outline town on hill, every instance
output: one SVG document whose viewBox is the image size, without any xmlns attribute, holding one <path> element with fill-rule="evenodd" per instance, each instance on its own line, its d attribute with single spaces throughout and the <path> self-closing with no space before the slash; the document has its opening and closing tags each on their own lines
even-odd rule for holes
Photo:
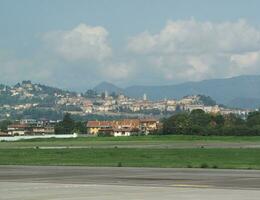
<svg viewBox="0 0 260 200">
<path fill-rule="evenodd" d="M 195 133 L 202 134 L 203 132 L 207 133 L 220 127 L 225 129 L 218 129 L 219 133 L 223 132 L 229 134 L 229 130 L 224 125 L 224 121 L 240 121 L 244 125 L 253 110 L 245 109 L 236 109 L 217 104 L 211 97 L 203 95 L 188 95 L 178 99 L 170 99 L 150 100 L 148 95 L 144 94 L 137 98 L 130 97 L 125 95 L 120 91 L 116 92 L 89 90 L 84 93 L 73 92 L 60 89 L 39 84 L 35 84 L 30 81 L 24 81 L 13 86 L 0 85 L 0 130 L 1 137 L 20 136 L 67 137 L 74 134 L 86 134 L 94 136 L 126 136 L 137 135 L 181 133 Z M 196 119 L 200 119 L 204 122 L 196 127 Z M 184 130 L 174 129 L 181 126 Z M 199 111 L 203 112 L 195 115 L 193 115 Z M 176 118 L 178 123 L 174 125 Z M 217 125 L 222 122 L 221 126 Z M 187 126 L 190 122 L 191 126 Z M 243 129 L 246 134 L 248 132 Z M 256 133 L 258 135 L 258 128 Z"/>
<path fill-rule="evenodd" d="M 35 84 L 30 81 L 24 81 L 13 86 L 0 85 L 0 119 L 19 119 L 23 118 L 36 119 L 40 119 L 44 118 L 52 120 L 59 120 L 63 118 L 64 113 L 68 113 L 81 119 L 86 120 L 98 118 L 99 119 L 109 118 L 113 119 L 124 118 L 141 118 L 149 116 L 159 118 L 183 111 L 191 111 L 195 109 L 201 109 L 209 113 L 217 113 L 226 114 L 233 113 L 239 115 L 244 116 L 251 110 L 245 109 L 232 109 L 222 105 L 218 105 L 211 97 L 203 95 L 190 95 L 177 99 L 170 99 L 150 100 L 148 95 L 144 93 L 138 98 L 133 98 L 125 95 L 119 91 L 115 92 L 88 90 L 84 93 L 73 92 L 60 89 L 39 84 Z"/>
</svg>

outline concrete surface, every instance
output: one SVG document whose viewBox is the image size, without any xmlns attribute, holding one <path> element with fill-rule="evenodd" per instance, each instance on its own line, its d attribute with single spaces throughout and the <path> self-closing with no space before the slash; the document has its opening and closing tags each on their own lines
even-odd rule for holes
<svg viewBox="0 0 260 200">
<path fill-rule="evenodd" d="M 56 167 L 50 166 L 0 166 L 0 199 L 7 200 L 59 200 L 63 199 L 68 200 L 76 200 L 87 199 L 100 200 L 121 199 L 134 200 L 138 199 L 142 200 L 165 199 L 175 199 L 180 200 L 184 199 L 201 200 L 234 200 L 260 200 L 260 171 L 250 170 L 231 170 L 185 169 L 169 169 L 147 168 L 105 168 L 83 167 L 66 167 L 60 166 Z"/>
</svg>

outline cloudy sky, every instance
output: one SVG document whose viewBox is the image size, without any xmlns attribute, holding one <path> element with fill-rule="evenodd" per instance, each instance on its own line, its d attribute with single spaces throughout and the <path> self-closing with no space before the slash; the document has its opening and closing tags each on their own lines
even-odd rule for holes
<svg viewBox="0 0 260 200">
<path fill-rule="evenodd" d="M 174 84 L 189 81 L 229 77 L 245 74 L 260 74 L 260 0 L 254 0 L 220 0 L 216 1 L 200 0 L 22 0 L 0 0 L 0 83 L 13 84 L 22 80 L 31 80 L 35 82 L 83 91 L 103 81 L 111 82 L 123 87 L 133 85 L 155 85 Z"/>
</svg>

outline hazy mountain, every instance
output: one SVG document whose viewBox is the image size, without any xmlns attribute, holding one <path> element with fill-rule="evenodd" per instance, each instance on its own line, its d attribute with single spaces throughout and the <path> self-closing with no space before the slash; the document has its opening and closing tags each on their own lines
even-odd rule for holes
<svg viewBox="0 0 260 200">
<path fill-rule="evenodd" d="M 111 83 L 107 82 L 103 82 L 101 83 L 92 89 L 98 92 L 99 93 L 101 93 L 107 91 L 109 93 L 115 92 L 118 93 L 124 93 L 124 90 L 123 89 L 118 87 Z"/>
<path fill-rule="evenodd" d="M 230 107 L 237 108 L 249 108 L 253 109 L 256 108 L 260 108 L 260 98 L 246 98 L 240 97 L 242 98 L 236 98 L 229 102 L 228 103 L 227 105 Z"/>
<path fill-rule="evenodd" d="M 133 86 L 121 89 L 112 84 L 103 83 L 102 85 L 106 90 L 110 89 L 109 92 L 113 91 L 117 92 L 118 90 L 122 92 L 126 95 L 133 97 L 142 97 L 143 94 L 146 93 L 149 99 L 156 100 L 166 98 L 180 98 L 186 95 L 199 94 L 210 96 L 220 104 L 223 104 L 234 107 L 251 108 L 256 108 L 260 107 L 260 75 L 248 75 L 244 76 L 240 76 L 231 78 L 221 79 L 215 79 L 207 80 L 196 82 L 188 82 L 180 84 L 175 85 L 155 86 Z"/>
</svg>

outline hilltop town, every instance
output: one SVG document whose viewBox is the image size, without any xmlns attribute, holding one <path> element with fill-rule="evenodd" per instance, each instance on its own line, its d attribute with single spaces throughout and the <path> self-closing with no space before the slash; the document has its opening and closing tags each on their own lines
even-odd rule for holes
<svg viewBox="0 0 260 200">
<path fill-rule="evenodd" d="M 84 93 L 73 92 L 60 89 L 39 84 L 34 84 L 30 81 L 24 81 L 13 86 L 0 85 L 0 118 L 4 119 L 8 118 L 13 119 L 29 118 L 38 119 L 47 118 L 45 119 L 57 120 L 61 119 L 64 113 L 68 113 L 80 117 L 84 117 L 92 115 L 103 116 L 122 116 L 130 118 L 153 116 L 154 117 L 159 118 L 183 111 L 191 111 L 197 109 L 201 109 L 208 113 L 215 113 L 228 114 L 233 113 L 238 115 L 245 116 L 250 110 L 234 109 L 230 109 L 218 104 L 208 96 L 200 95 L 196 95 L 186 96 L 180 99 L 164 99 L 156 101 L 149 100 L 149 97 L 145 94 L 139 98 L 132 98 L 120 93 L 118 94 L 114 92 L 110 94 L 106 91 L 98 93 L 94 90 L 88 90 Z"/>
</svg>

